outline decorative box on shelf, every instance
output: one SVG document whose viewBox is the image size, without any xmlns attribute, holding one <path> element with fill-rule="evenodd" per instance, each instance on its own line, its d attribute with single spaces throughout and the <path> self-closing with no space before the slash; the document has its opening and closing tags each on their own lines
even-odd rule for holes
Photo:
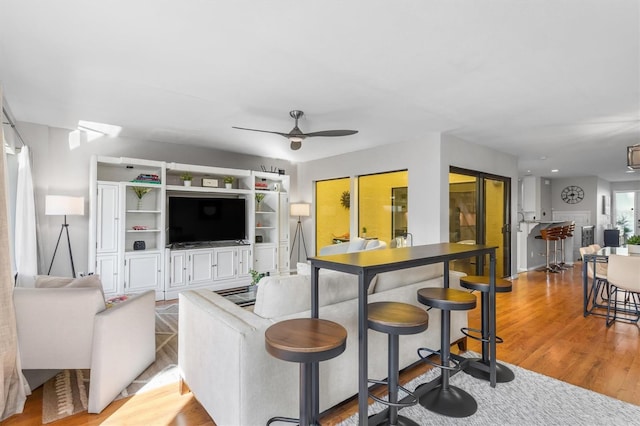
<svg viewBox="0 0 640 426">
<path fill-rule="evenodd" d="M 204 178 L 202 180 L 202 187 L 218 187 L 218 179 Z"/>
<path fill-rule="evenodd" d="M 268 190 L 268 183 L 265 181 L 260 181 L 255 183 L 255 189 L 264 190 Z"/>
</svg>

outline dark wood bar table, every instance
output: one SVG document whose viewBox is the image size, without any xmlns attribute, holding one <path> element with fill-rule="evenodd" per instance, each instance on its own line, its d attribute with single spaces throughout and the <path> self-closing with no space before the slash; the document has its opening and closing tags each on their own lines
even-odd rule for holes
<svg viewBox="0 0 640 426">
<path fill-rule="evenodd" d="M 490 289 L 490 300 L 495 300 L 495 268 L 496 246 L 457 244 L 459 243 L 439 243 L 434 244 L 333 255 L 313 257 L 309 259 L 311 264 L 311 315 L 315 318 L 319 318 L 319 296 L 318 281 L 319 269 L 323 268 L 358 275 L 359 279 L 358 302 L 359 386 L 358 390 L 359 410 L 359 425 L 367 424 L 368 412 L 368 330 L 367 325 L 368 311 L 367 290 L 371 281 L 376 274 L 430 264 L 444 262 L 444 287 L 449 287 L 449 261 L 478 256 L 489 255 Z M 490 337 L 490 360 L 489 373 L 491 386 L 496 387 L 496 343 L 495 336 Z M 319 408 L 319 371 L 316 363 L 312 375 L 312 404 Z M 496 319 L 495 307 L 491 307 L 489 322 L 490 329 L 495 330 Z"/>
</svg>

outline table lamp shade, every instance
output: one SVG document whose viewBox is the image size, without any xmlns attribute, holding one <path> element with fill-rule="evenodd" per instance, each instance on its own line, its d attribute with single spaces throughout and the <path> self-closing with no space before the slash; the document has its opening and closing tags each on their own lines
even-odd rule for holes
<svg viewBox="0 0 640 426">
<path fill-rule="evenodd" d="M 310 216 L 310 204 L 302 203 L 298 203 L 300 204 L 291 204 L 290 207 L 290 212 L 291 216 L 303 216 L 305 217 Z"/>
<path fill-rule="evenodd" d="M 84 197 L 56 196 L 58 195 L 47 195 L 45 201 L 45 215 L 84 215 Z"/>
</svg>

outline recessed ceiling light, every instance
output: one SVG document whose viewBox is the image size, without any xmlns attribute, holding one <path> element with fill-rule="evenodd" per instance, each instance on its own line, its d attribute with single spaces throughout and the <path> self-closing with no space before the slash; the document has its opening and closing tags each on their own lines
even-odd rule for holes
<svg viewBox="0 0 640 426">
<path fill-rule="evenodd" d="M 548 158 L 546 156 L 542 156 L 541 155 L 540 160 L 545 160 Z"/>
<path fill-rule="evenodd" d="M 527 170 L 527 173 L 531 173 L 531 170 Z"/>
<path fill-rule="evenodd" d="M 552 173 L 556 173 L 560 170 L 556 169 L 552 169 L 551 171 Z"/>
<path fill-rule="evenodd" d="M 626 170 L 625 173 L 635 173 L 635 170 Z"/>
</svg>

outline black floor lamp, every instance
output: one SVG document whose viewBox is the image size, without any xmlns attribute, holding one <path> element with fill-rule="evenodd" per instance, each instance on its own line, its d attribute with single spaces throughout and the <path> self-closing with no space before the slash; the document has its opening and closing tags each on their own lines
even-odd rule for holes
<svg viewBox="0 0 640 426">
<path fill-rule="evenodd" d="M 301 243 L 304 248 L 305 258 L 306 261 L 308 255 L 307 254 L 306 243 L 305 243 L 303 230 L 301 222 L 301 217 L 306 217 L 310 216 L 310 204 L 303 203 L 291 204 L 290 209 L 290 216 L 298 216 L 298 220 L 296 229 L 291 249 L 290 260 L 293 254 L 296 241 L 298 241 L 298 255 L 297 260 L 300 261 L 300 254 Z"/>
<path fill-rule="evenodd" d="M 63 232 L 67 233 L 66 234 L 72 273 L 73 278 L 76 278 L 76 275 L 73 258 L 70 240 L 67 219 L 67 215 L 84 215 L 84 197 L 76 197 L 47 195 L 45 201 L 45 215 L 63 215 L 64 218 L 50 264 L 49 269 L 47 274 L 50 274 Z"/>
</svg>

